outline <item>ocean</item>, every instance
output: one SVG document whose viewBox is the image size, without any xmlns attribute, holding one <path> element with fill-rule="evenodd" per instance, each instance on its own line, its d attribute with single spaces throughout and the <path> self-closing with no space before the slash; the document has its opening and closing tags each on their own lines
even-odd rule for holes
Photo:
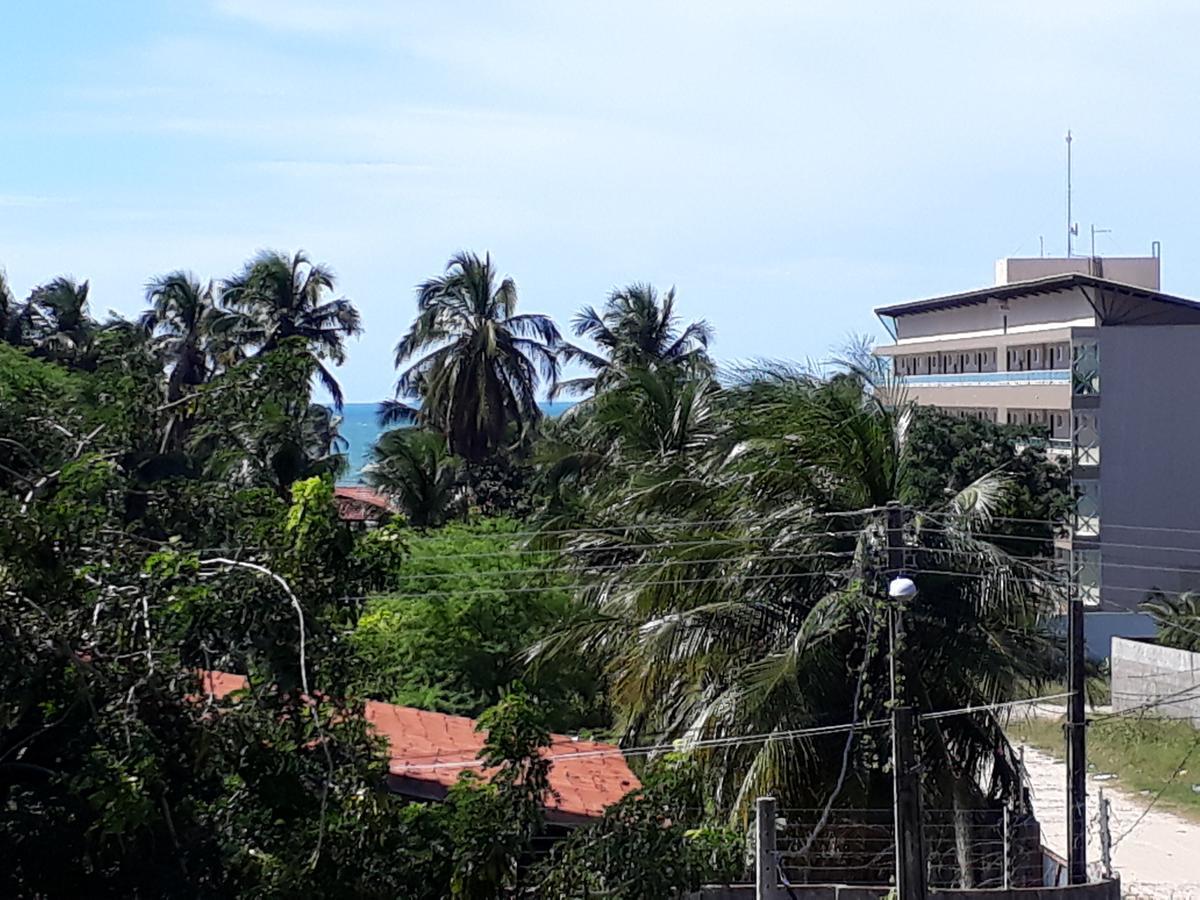
<svg viewBox="0 0 1200 900">
<path fill-rule="evenodd" d="M 339 481 L 343 483 L 358 483 L 361 479 L 361 471 L 367 460 L 368 452 L 384 429 L 377 421 L 378 403 L 348 403 L 344 407 L 340 432 L 348 443 L 349 468 Z M 574 404 L 570 401 L 547 401 L 539 404 L 547 416 L 556 417 Z"/>
</svg>

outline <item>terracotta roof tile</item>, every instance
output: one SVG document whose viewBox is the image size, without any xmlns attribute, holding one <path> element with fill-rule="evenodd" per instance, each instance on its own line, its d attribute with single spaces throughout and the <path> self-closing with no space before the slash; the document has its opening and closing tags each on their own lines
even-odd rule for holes
<svg viewBox="0 0 1200 900">
<path fill-rule="evenodd" d="M 457 781 L 461 772 L 467 770 L 481 771 L 474 763 L 484 743 L 484 734 L 475 731 L 474 719 L 372 701 L 366 704 L 366 718 L 388 742 L 391 756 L 388 772 L 402 785 L 427 791 L 427 796 L 440 796 Z M 558 797 L 550 797 L 547 807 L 567 818 L 591 818 L 600 816 L 606 808 L 641 786 L 615 745 L 576 739 L 568 735 L 554 734 L 547 752 L 555 758 L 549 774 L 550 785 Z M 246 677 L 218 672 L 202 673 L 205 691 L 218 698 L 246 686 Z M 572 755 L 603 750 L 607 755 L 572 759 Z M 463 763 L 461 766 L 430 767 L 447 763 Z"/>
</svg>

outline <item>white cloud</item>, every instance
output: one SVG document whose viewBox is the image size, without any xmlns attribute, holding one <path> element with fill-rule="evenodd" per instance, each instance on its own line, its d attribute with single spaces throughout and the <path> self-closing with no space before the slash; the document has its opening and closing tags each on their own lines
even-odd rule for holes
<svg viewBox="0 0 1200 900">
<path fill-rule="evenodd" d="M 13 208 L 38 208 L 74 202 L 67 198 L 50 196 L 36 195 L 0 194 L 0 207 Z"/>
</svg>

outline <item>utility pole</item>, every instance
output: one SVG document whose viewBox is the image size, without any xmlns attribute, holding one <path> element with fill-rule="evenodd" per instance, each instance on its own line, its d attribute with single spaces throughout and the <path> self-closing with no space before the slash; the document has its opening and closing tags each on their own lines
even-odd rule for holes
<svg viewBox="0 0 1200 900">
<path fill-rule="evenodd" d="M 920 781 L 916 758 L 916 719 L 913 708 L 906 703 L 905 668 L 902 663 L 905 644 L 903 604 L 917 594 L 914 582 L 900 576 L 904 568 L 903 509 L 894 501 L 887 506 L 887 536 L 889 593 L 890 677 L 892 716 L 892 752 L 897 895 L 904 900 L 927 900 L 925 852 L 923 844 Z"/>
<path fill-rule="evenodd" d="M 1087 857 L 1086 846 L 1087 824 L 1086 770 L 1085 666 L 1084 609 L 1082 597 L 1073 579 L 1068 601 L 1069 663 L 1067 742 L 1068 782 L 1067 786 L 1068 808 L 1068 868 L 1070 885 L 1083 884 L 1087 882 Z"/>
</svg>

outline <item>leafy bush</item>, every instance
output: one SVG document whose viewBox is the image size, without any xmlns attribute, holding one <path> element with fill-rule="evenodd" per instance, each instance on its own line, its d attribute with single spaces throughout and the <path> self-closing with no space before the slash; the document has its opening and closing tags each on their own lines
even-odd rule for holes
<svg viewBox="0 0 1200 900">
<path fill-rule="evenodd" d="M 553 571 L 551 554 L 522 551 L 515 521 L 493 518 L 472 525 L 452 524 L 434 532 L 396 531 L 393 538 L 403 542 L 407 550 L 392 579 L 393 593 L 369 602 L 354 633 L 356 688 L 362 694 L 405 705 L 464 715 L 475 715 L 494 703 L 518 680 L 523 680 L 548 710 L 549 725 L 559 731 L 602 727 L 608 723 L 601 677 L 575 659 L 556 666 L 552 673 L 528 672 L 521 653 L 529 644 L 562 622 L 571 612 L 571 596 L 561 576 Z"/>
<path fill-rule="evenodd" d="M 556 848 L 539 874 L 540 896 L 566 898 L 602 896 L 616 900 L 662 900 L 713 882 L 729 883 L 741 876 L 744 866 L 744 846 L 741 832 L 729 826 L 715 824 L 704 815 L 697 773 L 684 758 L 671 757 L 652 766 L 645 775 L 643 788 L 610 807 L 598 822 L 578 829 L 562 846 Z"/>
</svg>

